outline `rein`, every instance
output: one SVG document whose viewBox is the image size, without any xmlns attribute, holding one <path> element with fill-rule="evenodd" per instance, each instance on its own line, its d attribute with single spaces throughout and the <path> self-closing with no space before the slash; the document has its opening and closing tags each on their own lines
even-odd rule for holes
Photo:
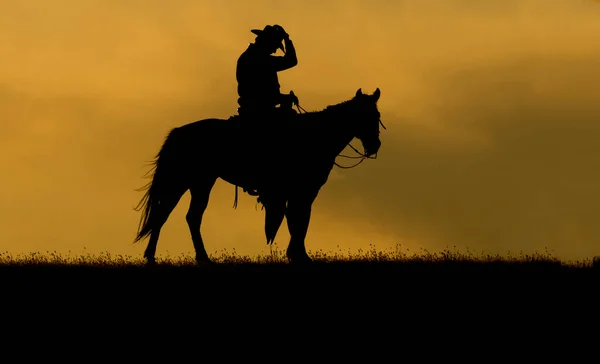
<svg viewBox="0 0 600 364">
<path fill-rule="evenodd" d="M 348 156 L 341 154 L 337 156 L 342 157 L 350 159 L 360 159 L 358 162 L 351 166 L 343 166 L 334 161 L 334 164 L 338 167 L 344 169 L 348 169 L 353 168 L 359 165 L 366 159 L 376 159 L 376 155 L 373 157 L 368 157 L 363 153 L 359 151 L 349 143 L 348 142 L 348 146 L 354 150 L 358 155 L 359 156 Z"/>
<path fill-rule="evenodd" d="M 334 161 L 334 164 L 338 167 L 344 169 L 348 169 L 353 168 L 359 165 L 366 159 L 374 159 L 378 158 L 376 153 L 375 156 L 369 157 L 362 153 L 354 147 L 349 143 L 348 142 L 348 146 L 355 151 L 358 155 L 359 156 L 349 156 L 341 154 L 337 156 L 352 159 L 360 159 L 358 162 L 353 165 L 349 166 L 343 166 Z M 297 109 L 300 114 L 303 113 L 307 113 L 307 111 L 302 107 L 298 104 L 296 104 Z M 385 130 L 386 128 L 380 120 L 380 123 Z"/>
</svg>

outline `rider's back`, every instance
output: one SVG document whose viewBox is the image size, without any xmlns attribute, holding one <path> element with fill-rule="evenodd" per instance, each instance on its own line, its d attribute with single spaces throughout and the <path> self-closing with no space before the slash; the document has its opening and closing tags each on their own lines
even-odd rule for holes
<svg viewBox="0 0 600 364">
<path fill-rule="evenodd" d="M 250 44 L 246 51 L 242 53 L 237 62 L 236 77 L 238 84 L 239 103 L 242 108 L 248 107 L 254 109 L 270 109 L 276 106 L 280 92 L 280 85 L 278 80 L 277 71 L 272 65 L 269 58 L 274 56 L 272 56 L 260 51 L 255 44 Z"/>
</svg>

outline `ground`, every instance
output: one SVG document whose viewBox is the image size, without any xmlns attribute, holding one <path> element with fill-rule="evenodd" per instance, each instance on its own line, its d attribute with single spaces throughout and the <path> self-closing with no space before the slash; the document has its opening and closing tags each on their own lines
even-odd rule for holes
<svg viewBox="0 0 600 364">
<path fill-rule="evenodd" d="M 332 340 L 346 336 L 372 338 L 378 333 L 396 341 L 400 332 L 415 340 L 432 345 L 432 334 L 442 342 L 461 339 L 463 330 L 488 342 L 494 337 L 515 339 L 515 335 L 531 336 L 532 330 L 548 333 L 571 332 L 556 327 L 566 322 L 579 322 L 585 326 L 596 309 L 595 298 L 600 267 L 594 267 L 593 260 L 566 263 L 545 254 L 521 255 L 513 258 L 488 256 L 476 257 L 449 252 L 408 256 L 379 253 L 374 249 L 351 256 L 338 256 L 310 251 L 316 263 L 308 266 L 294 266 L 286 263 L 281 254 L 255 257 L 242 257 L 226 252 L 212 256 L 216 264 L 197 267 L 192 256 L 159 259 L 156 267 L 145 267 L 142 258 L 105 255 L 94 256 L 66 257 L 51 253 L 14 257 L 7 253 L 0 254 L 0 281 L 4 314 L 3 325 L 6 332 L 36 332 L 42 327 L 69 329 L 72 335 L 97 335 L 104 339 L 120 334 L 137 355 L 138 347 L 128 343 L 142 332 L 157 334 L 193 332 L 198 345 L 211 337 L 229 339 L 233 333 L 244 330 L 243 342 L 252 337 L 270 352 L 273 340 L 309 335 L 311 345 L 318 345 L 314 335 L 323 335 L 331 348 L 347 347 L 348 343 L 335 344 Z M 52 335 L 43 340 L 61 337 Z"/>
</svg>

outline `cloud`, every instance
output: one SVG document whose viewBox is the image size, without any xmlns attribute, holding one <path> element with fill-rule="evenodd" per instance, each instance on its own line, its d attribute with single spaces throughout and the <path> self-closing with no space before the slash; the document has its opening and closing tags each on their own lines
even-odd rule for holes
<svg viewBox="0 0 600 364">
<path fill-rule="evenodd" d="M 424 234 L 439 249 L 446 245 L 500 252 L 548 248 L 565 257 L 578 258 L 600 253 L 600 238 L 596 229 L 600 203 L 600 103 L 600 54 L 584 57 L 533 57 L 486 64 L 457 73 L 453 72 L 436 78 L 436 86 L 439 92 L 433 117 L 440 119 L 448 130 L 455 129 L 468 131 L 479 138 L 470 143 L 464 139 L 458 144 L 423 138 L 415 142 L 410 124 L 392 121 L 395 130 L 381 136 L 384 141 L 379 160 L 372 161 L 343 181 L 331 181 L 323 202 L 333 214 L 372 221 L 381 230 L 402 237 L 418 238 Z M 353 196 L 351 209 L 344 201 L 349 196 Z"/>
<path fill-rule="evenodd" d="M 387 127 L 379 159 L 350 170 L 336 170 L 317 200 L 307 243 L 311 249 L 360 248 L 373 241 L 383 248 L 398 243 L 435 250 L 447 245 L 496 250 L 552 248 L 564 256 L 581 256 L 599 253 L 593 218 L 598 204 L 597 152 L 599 26 L 600 8 L 594 2 L 537 1 L 305 1 L 301 6 L 264 1 L 252 2 L 139 1 L 90 3 L 68 0 L 52 3 L 35 1 L 7 3 L 0 17 L 3 67 L 0 71 L 0 157 L 2 172 L 0 227 L 11 251 L 87 249 L 139 254 L 143 246 L 130 246 L 139 215 L 131 210 L 141 195 L 133 190 L 146 182 L 140 179 L 170 128 L 202 118 L 230 116 L 236 109 L 235 61 L 253 37 L 249 30 L 270 23 L 283 24 L 298 48 L 299 66 L 280 75 L 283 92 L 294 90 L 305 108 L 315 110 L 348 99 L 360 87 L 367 92 L 381 88 L 380 108 Z M 254 200 L 242 195 L 239 210 L 232 210 L 233 186 L 217 183 L 202 227 L 208 250 L 237 247 L 238 252 L 251 254 L 263 249 L 262 213 L 254 210 Z M 184 217 L 189 200 L 185 197 L 164 229 L 158 251 L 189 252 L 192 248 Z M 287 245 L 285 228 L 277 242 Z"/>
</svg>

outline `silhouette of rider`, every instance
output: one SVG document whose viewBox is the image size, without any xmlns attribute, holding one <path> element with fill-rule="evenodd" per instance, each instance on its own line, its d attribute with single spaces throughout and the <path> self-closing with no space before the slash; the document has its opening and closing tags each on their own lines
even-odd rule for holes
<svg viewBox="0 0 600 364">
<path fill-rule="evenodd" d="M 252 195 L 261 195 L 260 200 L 265 203 L 265 191 L 272 191 L 277 184 L 277 172 L 275 166 L 278 151 L 283 147 L 282 135 L 275 134 L 288 120 L 296 114 L 293 105 L 298 103 L 298 99 L 293 93 L 287 94 L 281 94 L 278 76 L 278 72 L 293 68 L 298 63 L 294 46 L 286 31 L 279 25 L 268 25 L 262 30 L 255 29 L 251 30 L 257 37 L 240 56 L 237 62 L 236 77 L 238 84 L 238 112 L 245 125 L 251 125 L 250 131 L 260 139 L 255 149 L 259 180 L 252 186 L 244 186 L 244 190 Z M 273 55 L 280 48 L 284 53 L 283 57 Z"/>
<path fill-rule="evenodd" d="M 267 25 L 263 30 L 253 29 L 252 32 L 257 35 L 255 43 L 251 43 L 238 59 L 236 73 L 236 77 L 238 84 L 239 106 L 238 111 L 240 116 L 249 118 L 259 123 L 279 121 L 296 114 L 292 107 L 298 100 L 294 94 L 281 94 L 279 81 L 277 73 L 294 67 L 298 63 L 294 46 L 285 30 L 279 25 Z M 272 55 L 280 48 L 284 53 L 284 57 Z"/>
</svg>

